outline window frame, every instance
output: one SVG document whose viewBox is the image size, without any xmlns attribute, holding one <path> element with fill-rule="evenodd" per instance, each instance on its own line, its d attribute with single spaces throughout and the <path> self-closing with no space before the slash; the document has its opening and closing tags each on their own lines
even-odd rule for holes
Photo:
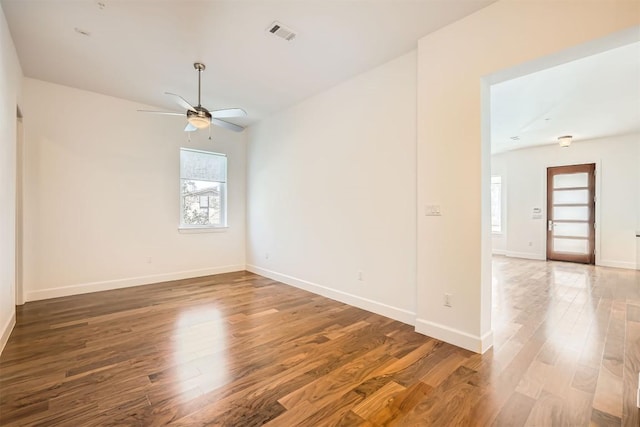
<svg viewBox="0 0 640 427">
<path fill-rule="evenodd" d="M 178 182 L 179 204 L 178 227 L 179 232 L 184 233 L 190 233 L 213 232 L 224 231 L 229 228 L 228 223 L 228 202 L 227 198 L 228 174 L 228 156 L 225 154 L 211 151 L 180 147 L 179 152 L 178 161 L 179 165 L 178 170 Z M 182 189 L 183 178 L 182 177 L 182 168 L 181 155 L 183 151 L 187 151 L 217 156 L 224 158 L 225 166 L 224 182 L 216 181 L 206 181 L 220 184 L 220 193 L 221 213 L 220 211 L 221 220 L 219 224 L 184 224 L 184 199 Z"/>
</svg>

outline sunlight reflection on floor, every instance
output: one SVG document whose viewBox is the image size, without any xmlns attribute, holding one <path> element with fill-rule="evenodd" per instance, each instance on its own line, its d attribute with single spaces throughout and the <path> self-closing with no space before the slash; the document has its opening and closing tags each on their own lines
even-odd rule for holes
<svg viewBox="0 0 640 427">
<path fill-rule="evenodd" d="M 177 383 L 181 393 L 193 397 L 193 393 L 201 394 L 209 392 L 227 383 L 229 379 L 227 336 L 226 324 L 221 314 L 214 304 L 194 307 L 188 311 L 181 313 L 176 321 L 172 338 L 174 350 L 173 354 L 177 369 L 176 373 L 180 381 Z"/>
</svg>

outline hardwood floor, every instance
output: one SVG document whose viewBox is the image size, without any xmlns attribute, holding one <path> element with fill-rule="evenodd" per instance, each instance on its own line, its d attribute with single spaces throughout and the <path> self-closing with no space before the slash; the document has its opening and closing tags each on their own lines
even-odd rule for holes
<svg viewBox="0 0 640 427">
<path fill-rule="evenodd" d="M 481 356 L 415 333 L 412 327 L 249 273 L 234 273 L 29 303 L 18 309 L 16 326 L 0 359 L 0 426 L 214 425 L 231 426 L 327 426 L 430 426 L 465 425 L 537 426 L 640 425 L 635 400 L 640 364 L 640 272 L 554 262 L 531 261 L 498 257 L 494 258 L 494 349 Z"/>
</svg>

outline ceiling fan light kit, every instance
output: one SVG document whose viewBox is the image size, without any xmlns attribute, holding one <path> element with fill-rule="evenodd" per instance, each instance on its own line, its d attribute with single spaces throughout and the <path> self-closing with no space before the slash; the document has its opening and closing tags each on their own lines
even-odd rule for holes
<svg viewBox="0 0 640 427">
<path fill-rule="evenodd" d="M 560 147 L 566 148 L 570 146 L 572 141 L 572 136 L 570 135 L 566 135 L 558 138 L 559 143 Z"/>
<path fill-rule="evenodd" d="M 195 127 L 199 129 L 203 129 L 208 127 L 211 123 L 211 118 L 209 114 L 209 117 L 191 111 L 187 111 L 187 119 L 188 123 Z"/>
<path fill-rule="evenodd" d="M 174 97 L 176 102 L 186 110 L 187 125 L 184 130 L 187 132 L 208 128 L 212 124 L 237 132 L 243 131 L 244 127 L 220 119 L 220 118 L 243 117 L 248 114 L 242 109 L 236 108 L 209 111 L 201 105 L 201 75 L 207 66 L 197 62 L 193 64 L 196 71 L 198 71 L 198 106 L 193 106 L 179 95 L 168 92 L 166 94 Z M 141 110 L 137 111 L 148 113 L 171 115 L 179 115 L 184 116 L 184 113 Z"/>
</svg>

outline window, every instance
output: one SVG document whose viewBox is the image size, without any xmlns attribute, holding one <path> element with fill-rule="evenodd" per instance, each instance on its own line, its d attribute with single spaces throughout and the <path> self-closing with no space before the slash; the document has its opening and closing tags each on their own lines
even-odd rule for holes
<svg viewBox="0 0 640 427">
<path fill-rule="evenodd" d="M 491 225 L 492 233 L 496 233 L 498 234 L 502 232 L 501 209 L 501 199 L 502 201 L 501 192 L 501 176 L 491 176 Z"/>
<path fill-rule="evenodd" d="M 227 160 L 226 155 L 203 151 L 180 148 L 180 228 L 207 228 L 226 227 L 226 192 Z"/>
</svg>

